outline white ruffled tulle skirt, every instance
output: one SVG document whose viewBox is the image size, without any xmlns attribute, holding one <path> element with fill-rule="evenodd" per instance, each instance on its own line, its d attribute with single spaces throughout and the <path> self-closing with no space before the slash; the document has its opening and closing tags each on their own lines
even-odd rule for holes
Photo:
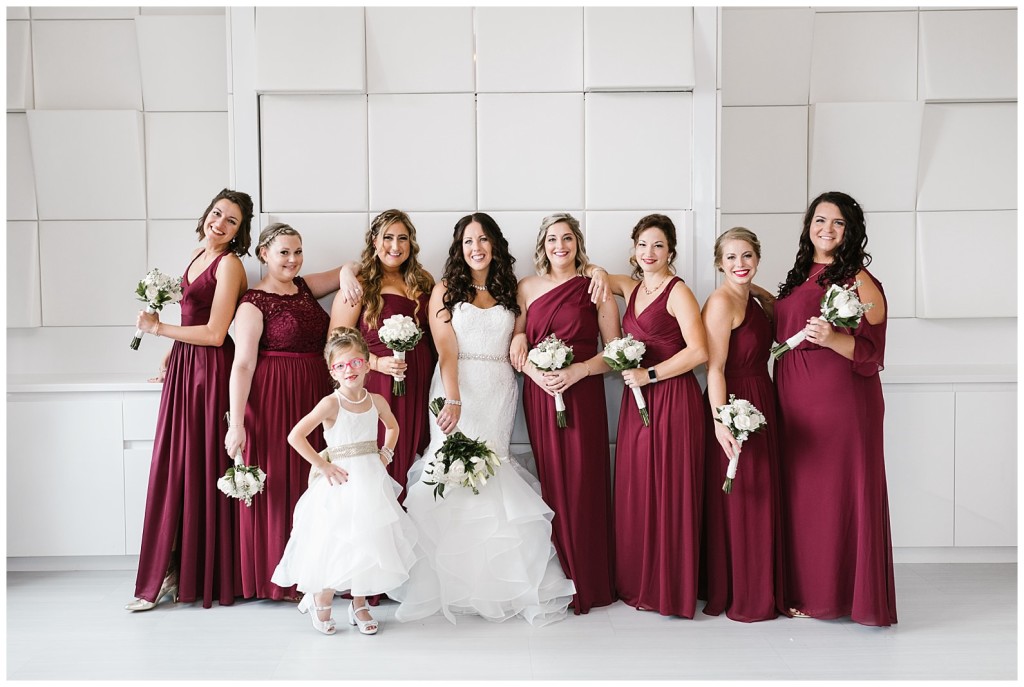
<svg viewBox="0 0 1024 687">
<path fill-rule="evenodd" d="M 410 589 L 406 601 L 417 614 L 439 610 L 454 624 L 456 615 L 474 614 L 498 622 L 519 615 L 535 626 L 542 626 L 564 618 L 575 589 L 573 582 L 565 577 L 551 541 L 551 520 L 554 512 L 542 501 L 537 481 L 513 459 L 505 458 L 493 477 L 475 495 L 470 488 L 447 486 L 443 498 L 434 499 L 434 486 L 422 482 L 425 460 L 421 458 L 411 467 L 408 493 L 404 503 L 420 534 L 420 544 L 437 576 L 438 588 Z"/>
</svg>

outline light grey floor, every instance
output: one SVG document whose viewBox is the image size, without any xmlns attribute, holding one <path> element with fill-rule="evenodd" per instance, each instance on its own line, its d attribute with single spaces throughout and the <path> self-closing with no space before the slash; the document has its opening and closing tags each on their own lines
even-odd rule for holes
<svg viewBox="0 0 1024 687">
<path fill-rule="evenodd" d="M 904 564 L 896 565 L 899 625 L 887 629 L 863 627 L 846 620 L 828 621 L 784 619 L 748 625 L 700 614 L 693 621 L 637 611 L 620 603 L 537 630 L 518 618 L 499 625 L 468 616 L 454 626 L 440 617 L 405 625 L 392 620 L 395 604 L 386 602 L 375 612 L 383 623 L 377 637 L 361 636 L 344 622 L 345 600 L 334 601 L 340 631 L 334 637 L 317 634 L 293 604 L 252 601 L 206 610 L 197 605 L 161 606 L 147 613 L 128 614 L 121 606 L 133 596 L 133 571 L 11 572 L 7 574 L 7 679 L 441 679 L 869 679 L 1015 679 L 1017 675 L 1017 564 Z"/>
</svg>

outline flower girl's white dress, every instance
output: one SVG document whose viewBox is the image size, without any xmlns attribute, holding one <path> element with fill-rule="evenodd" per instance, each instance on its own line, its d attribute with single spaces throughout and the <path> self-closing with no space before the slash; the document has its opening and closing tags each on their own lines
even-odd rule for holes
<svg viewBox="0 0 1024 687">
<path fill-rule="evenodd" d="M 378 413 L 373 406 L 361 413 L 345 410 L 336 391 L 339 408 L 336 422 L 324 434 L 332 462 L 348 472 L 348 482 L 332 485 L 314 469 L 310 485 L 296 504 L 291 535 L 281 560 L 272 577 L 274 583 L 284 587 L 297 585 L 298 590 L 308 594 L 331 588 L 361 596 L 386 593 L 392 598 L 400 599 L 414 567 L 426 574 L 425 584 L 429 587 L 432 574 L 417 544 L 417 529 L 396 499 L 401 487 L 387 474 L 377 452 Z"/>
<path fill-rule="evenodd" d="M 410 471 L 408 494 L 404 503 L 420 531 L 420 541 L 440 581 L 440 609 L 454 623 L 456 614 L 475 614 L 496 622 L 519 615 L 537 627 L 564 618 L 576 588 L 564 575 L 551 542 L 552 511 L 541 498 L 537 481 L 510 456 L 509 445 L 516 411 L 518 390 L 513 369 L 507 360 L 514 323 L 514 314 L 500 306 L 484 309 L 463 302 L 455 307 L 452 320 L 460 351 L 458 367 L 462 408 L 458 428 L 468 437 L 486 441 L 503 463 L 476 495 L 468 488 L 447 485 L 443 498 L 434 499 L 434 486 L 423 483 L 431 478 L 425 471 L 445 437 L 432 421 L 430 446 Z M 438 367 L 432 381 L 430 398 L 445 396 Z M 418 590 L 410 590 L 409 600 L 418 602 L 417 615 L 421 615 L 427 601 Z"/>
</svg>

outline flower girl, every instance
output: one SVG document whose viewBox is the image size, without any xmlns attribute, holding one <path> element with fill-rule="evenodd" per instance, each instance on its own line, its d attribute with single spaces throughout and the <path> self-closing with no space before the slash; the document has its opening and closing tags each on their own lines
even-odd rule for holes
<svg viewBox="0 0 1024 687">
<path fill-rule="evenodd" d="M 367 595 L 386 593 L 393 599 L 400 599 L 413 567 L 422 556 L 416 545 L 416 529 L 396 499 L 399 488 L 384 469 L 391 460 L 400 429 L 385 399 L 363 388 L 368 369 L 368 346 L 359 331 L 341 326 L 329 334 L 324 354 L 337 390 L 325 398 L 290 431 L 288 443 L 312 465 L 309 487 L 296 504 L 291 535 L 281 560 L 271 578 L 274 583 L 287 588 L 294 584 L 305 595 L 299 605 L 300 612 L 309 613 L 313 627 L 324 634 L 333 634 L 336 626 L 331 615 L 334 592 L 350 591 L 353 598 L 348 610 L 348 619 L 362 634 L 375 635 L 379 625 L 370 615 L 365 599 Z M 306 438 L 321 422 L 328 449 L 318 455 Z M 384 446 L 378 448 L 376 442 L 378 421 L 386 427 Z"/>
</svg>

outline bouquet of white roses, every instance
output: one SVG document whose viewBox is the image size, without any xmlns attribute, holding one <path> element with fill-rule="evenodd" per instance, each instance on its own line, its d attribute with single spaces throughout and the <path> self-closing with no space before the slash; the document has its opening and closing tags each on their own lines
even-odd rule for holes
<svg viewBox="0 0 1024 687">
<path fill-rule="evenodd" d="M 627 369 L 632 369 L 640 367 L 643 354 L 646 350 L 645 344 L 633 338 L 631 334 L 627 334 L 625 337 L 614 339 L 604 347 L 603 358 L 612 370 L 620 372 Z M 631 389 L 645 427 L 650 425 L 650 419 L 645 400 L 639 388 L 633 386 Z"/>
<path fill-rule="evenodd" d="M 544 371 L 554 371 L 566 368 L 573 362 L 573 349 L 563 341 L 551 334 L 528 352 L 528 360 L 538 369 Z M 554 399 L 556 410 L 556 423 L 559 428 L 565 428 L 567 424 L 564 400 L 561 392 L 556 392 Z"/>
<path fill-rule="evenodd" d="M 873 303 L 861 303 L 856 290 L 862 282 L 858 280 L 848 287 L 832 284 L 826 291 L 820 303 L 821 318 L 835 326 L 847 328 L 855 328 L 859 325 L 864 312 L 874 307 Z M 772 358 L 777 358 L 798 345 L 806 338 L 805 330 L 802 330 L 771 350 Z"/>
<path fill-rule="evenodd" d="M 136 298 L 146 304 L 146 312 L 153 313 L 160 311 L 167 304 L 180 302 L 182 298 L 182 291 L 181 278 L 171 277 L 154 268 L 138 283 L 136 290 Z M 130 345 L 131 350 L 138 350 L 144 332 L 137 329 Z"/>
<path fill-rule="evenodd" d="M 500 465 L 500 461 L 491 449 L 482 441 L 468 438 L 456 427 L 455 431 L 447 437 L 436 453 L 434 462 L 424 472 L 432 477 L 424 484 L 435 485 L 434 494 L 435 499 L 439 496 L 443 498 L 445 487 L 451 485 L 471 488 L 474 494 L 479 494 L 479 489 L 486 484 L 488 476 L 493 476 Z M 429 405 L 430 412 L 436 417 L 444 406 L 444 399 L 439 397 L 432 400 Z"/>
<path fill-rule="evenodd" d="M 246 506 L 251 506 L 252 498 L 264 490 L 266 478 L 266 473 L 257 466 L 245 466 L 240 452 L 234 457 L 234 465 L 226 470 L 224 476 L 218 479 L 216 484 L 218 489 L 230 497 L 243 500 Z"/>
<path fill-rule="evenodd" d="M 406 352 L 413 349 L 422 338 L 423 332 L 416 324 L 412 317 L 405 315 L 394 315 L 384 320 L 378 331 L 378 338 L 393 352 L 396 359 L 404 361 Z M 406 389 L 403 375 L 393 375 L 394 380 L 392 390 L 393 395 L 398 396 L 404 395 Z"/>
<path fill-rule="evenodd" d="M 755 406 L 745 399 L 736 399 L 734 395 L 730 394 L 728 404 L 717 407 L 715 415 L 715 421 L 721 423 L 726 427 L 741 446 L 751 433 L 757 432 L 766 425 L 765 417 Z M 730 456 L 726 479 L 721 489 L 726 493 L 731 493 L 733 480 L 736 474 L 740 452 L 738 449 L 736 454 Z"/>
</svg>

